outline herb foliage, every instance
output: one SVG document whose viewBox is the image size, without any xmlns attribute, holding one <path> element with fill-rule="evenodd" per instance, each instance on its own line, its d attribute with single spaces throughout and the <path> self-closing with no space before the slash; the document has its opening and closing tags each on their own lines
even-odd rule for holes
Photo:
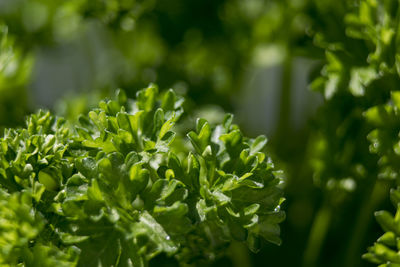
<svg viewBox="0 0 400 267">
<path fill-rule="evenodd" d="M 54 116 L 49 112 L 40 111 L 27 119 L 25 128 L 7 130 L 0 142 L 0 210 L 3 215 L 0 224 L 0 264 L 13 267 L 18 264 L 48 266 L 147 266 L 149 260 L 161 253 L 176 257 L 181 264 L 208 262 L 222 255 L 227 246 L 233 240 L 244 242 L 253 251 L 258 251 L 261 238 L 280 245 L 279 224 L 286 215 L 279 209 L 283 199 L 280 187 L 281 179 L 270 159 L 262 152 L 267 140 L 263 135 L 253 139 L 244 137 L 237 125 L 232 123 L 233 115 L 227 115 L 221 124 L 211 125 L 204 119 L 197 119 L 195 130 L 187 134 L 191 146 L 176 135 L 183 135 L 173 129 L 183 112 L 183 99 L 171 90 L 159 95 L 156 85 L 151 86 L 138 92 L 136 100 L 129 99 L 120 90 L 115 99 L 101 101 L 98 107 L 79 117 L 79 122 L 73 123 Z"/>
</svg>

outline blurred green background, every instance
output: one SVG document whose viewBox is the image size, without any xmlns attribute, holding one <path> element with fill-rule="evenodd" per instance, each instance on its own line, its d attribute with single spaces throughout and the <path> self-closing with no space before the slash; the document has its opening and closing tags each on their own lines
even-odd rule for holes
<svg viewBox="0 0 400 267">
<path fill-rule="evenodd" d="M 306 0 L 166 0 L 0 0 L 0 128 L 22 126 L 25 115 L 39 108 L 47 108 L 73 120 L 98 102 L 101 97 L 112 95 L 116 88 L 123 88 L 132 98 L 137 90 L 153 82 L 165 89 L 172 88 L 187 96 L 186 109 L 189 113 L 187 120 L 201 116 L 213 121 L 220 119 L 223 112 L 231 112 L 247 135 L 266 134 L 269 138 L 269 151 L 277 165 L 286 172 L 285 202 L 283 209 L 288 213 L 281 229 L 283 244 L 279 247 L 265 242 L 259 254 L 251 254 L 239 244 L 232 245 L 227 256 L 217 261 L 214 266 L 350 266 L 373 266 L 360 257 L 381 233 L 373 218 L 373 210 L 390 207 L 386 197 L 391 181 L 377 181 L 378 169 L 376 156 L 369 154 L 366 136 L 371 129 L 362 116 L 363 109 L 386 101 L 389 91 L 369 91 L 360 98 L 354 91 L 342 90 L 349 83 L 342 80 L 353 67 L 366 65 L 371 48 L 370 42 L 360 40 L 349 33 L 349 16 L 360 11 L 360 1 Z M 161 256 L 152 261 L 153 266 L 176 266 L 174 261 Z"/>
</svg>

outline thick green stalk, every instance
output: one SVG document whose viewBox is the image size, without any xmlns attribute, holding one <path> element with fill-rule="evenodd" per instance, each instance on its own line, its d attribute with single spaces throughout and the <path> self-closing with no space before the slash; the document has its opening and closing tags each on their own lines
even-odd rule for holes
<svg viewBox="0 0 400 267">
<path fill-rule="evenodd" d="M 347 253 L 344 266 L 347 267 L 351 267 L 358 266 L 361 259 L 361 255 L 365 249 L 362 245 L 369 225 L 373 218 L 373 213 L 379 203 L 387 196 L 388 192 L 387 188 L 382 181 L 381 183 L 375 179 L 374 180 L 365 191 L 364 196 L 356 222 L 349 241 L 349 245 L 347 249 Z"/>
<path fill-rule="evenodd" d="M 312 267 L 316 266 L 316 265 L 320 251 L 330 225 L 332 214 L 332 208 L 326 200 L 316 215 L 312 226 L 310 235 L 307 246 L 304 253 L 303 266 L 306 267 Z"/>
<path fill-rule="evenodd" d="M 238 242 L 232 242 L 229 249 L 229 255 L 232 261 L 233 267 L 250 267 L 252 266 L 251 259 L 250 257 L 248 248 L 242 243 Z"/>
<path fill-rule="evenodd" d="M 287 51 L 283 64 L 283 70 L 281 78 L 281 90 L 279 112 L 279 121 L 277 127 L 277 137 L 279 145 L 286 143 L 289 129 L 290 129 L 290 124 L 291 102 L 291 90 L 292 80 L 291 82 L 292 74 L 292 59 L 291 54 Z"/>
</svg>

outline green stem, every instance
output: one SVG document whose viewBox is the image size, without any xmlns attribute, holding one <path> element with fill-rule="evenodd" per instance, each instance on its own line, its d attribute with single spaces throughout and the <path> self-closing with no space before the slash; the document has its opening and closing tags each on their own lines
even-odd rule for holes
<svg viewBox="0 0 400 267">
<path fill-rule="evenodd" d="M 374 180 L 366 191 L 364 195 L 364 199 L 361 203 L 360 211 L 358 215 L 357 220 L 354 226 L 347 251 L 345 263 L 343 266 L 348 267 L 353 267 L 358 265 L 361 258 L 362 249 L 366 249 L 361 247 L 365 236 L 368 229 L 369 224 L 372 220 L 374 211 L 376 207 L 382 200 L 387 190 L 384 185 L 375 179 Z"/>
<path fill-rule="evenodd" d="M 328 204 L 326 200 L 323 205 L 320 209 L 316 215 L 312 226 L 310 235 L 309 240 L 304 254 L 303 267 L 311 267 L 316 266 L 317 261 L 319 256 L 322 245 L 329 228 L 331 220 L 332 214 L 332 208 Z"/>
<path fill-rule="evenodd" d="M 291 92 L 292 80 L 291 82 L 292 74 L 292 69 L 293 59 L 289 51 L 291 49 L 287 48 L 287 50 L 284 61 L 283 60 L 282 67 L 281 83 L 280 94 L 279 113 L 279 118 L 275 134 L 276 138 L 276 146 L 282 149 L 287 146 L 287 142 L 288 132 L 290 128 L 291 101 Z"/>
<path fill-rule="evenodd" d="M 231 259 L 233 266 L 234 267 L 250 267 L 252 266 L 251 259 L 250 257 L 248 248 L 242 243 L 235 241 L 231 243 L 229 250 L 229 255 Z"/>
</svg>

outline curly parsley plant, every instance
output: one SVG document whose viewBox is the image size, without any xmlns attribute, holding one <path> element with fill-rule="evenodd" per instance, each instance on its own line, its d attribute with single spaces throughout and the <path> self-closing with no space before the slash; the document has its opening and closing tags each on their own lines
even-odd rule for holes
<svg viewBox="0 0 400 267">
<path fill-rule="evenodd" d="M 244 137 L 237 125 L 232 124 L 232 115 L 227 115 L 220 125 L 211 125 L 204 119 L 198 119 L 195 130 L 188 133 L 187 138 L 174 127 L 183 113 L 183 98 L 176 95 L 172 89 L 160 95 L 156 86 L 151 86 L 138 92 L 136 100 L 128 99 L 121 90 L 114 100 L 100 101 L 99 107 L 80 117 L 77 123 L 69 122 L 42 111 L 28 117 L 25 128 L 6 130 L 4 137 L 0 139 L 0 266 L 7 266 L 113 266 L 147 266 L 150 259 L 161 253 L 174 257 L 182 264 L 210 261 L 221 255 L 231 241 L 236 240 L 246 243 L 253 252 L 258 250 L 261 237 L 275 244 L 280 244 L 280 230 L 278 225 L 286 216 L 279 206 L 283 201 L 279 178 L 271 161 L 262 151 L 267 141 L 262 135 L 254 139 Z"/>
</svg>

